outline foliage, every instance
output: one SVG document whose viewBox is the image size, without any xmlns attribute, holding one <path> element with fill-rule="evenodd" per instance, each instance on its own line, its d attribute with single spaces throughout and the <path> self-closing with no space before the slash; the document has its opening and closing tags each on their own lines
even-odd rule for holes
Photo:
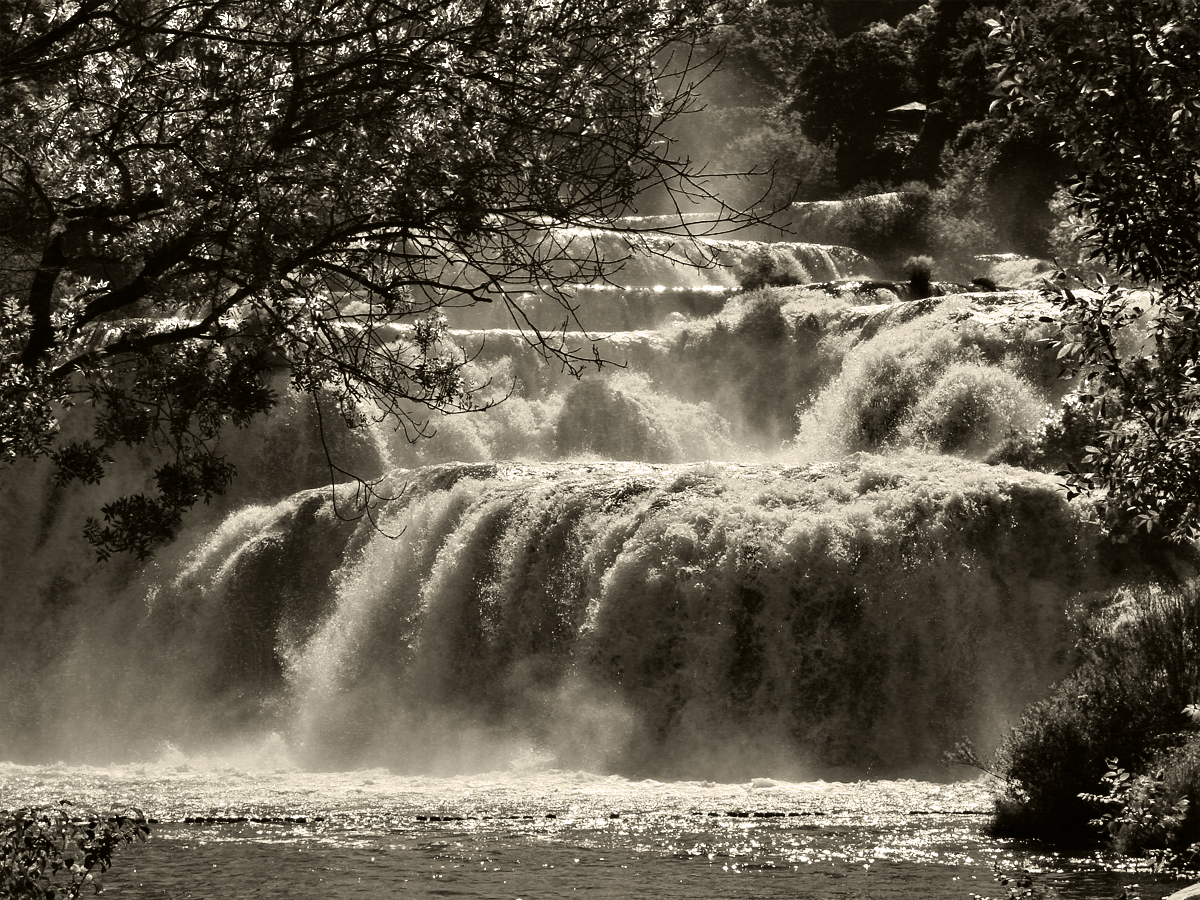
<svg viewBox="0 0 1200 900">
<path fill-rule="evenodd" d="M 1200 309 L 1200 237 L 1194 225 L 1200 214 L 1200 182 L 1194 177 L 1200 160 L 1200 39 L 1195 0 L 1118 0 L 1088 5 L 1063 1 L 1029 7 L 992 20 L 993 37 L 1005 58 L 999 72 L 1000 102 L 1016 117 L 1049 122 L 1061 138 L 1057 147 L 1075 169 L 1068 185 L 1071 206 L 1081 224 L 1077 236 L 1091 247 L 1091 254 L 1123 277 L 1156 289 L 1152 295 L 1136 295 L 1102 282 L 1095 294 L 1059 289 L 1067 331 L 1060 354 L 1082 374 L 1090 393 L 1099 399 L 1104 428 L 1085 468 L 1070 481 L 1073 490 L 1092 492 L 1104 510 L 1106 525 L 1119 535 L 1150 531 L 1182 542 L 1200 537 L 1200 373 L 1197 369 Z M 1150 339 L 1145 346 L 1121 347 L 1121 333 L 1143 319 Z"/>
<path fill-rule="evenodd" d="M 985 21 L 1002 3 L 947 3 L 936 0 L 926 6 L 928 13 L 923 20 L 917 37 L 918 47 L 914 55 L 914 76 L 923 95 L 929 97 L 939 97 L 953 131 L 957 131 L 969 122 L 977 121 L 985 116 L 992 98 L 993 81 L 988 67 L 989 53 L 986 37 L 989 31 Z"/>
<path fill-rule="evenodd" d="M 1100 794 L 1081 793 L 1081 799 L 1102 811 L 1090 824 L 1108 833 L 1120 851 L 1127 854 L 1133 849 L 1164 851 L 1178 844 L 1180 833 L 1189 816 L 1190 801 L 1187 797 L 1167 796 L 1164 768 L 1137 776 L 1120 767 L 1116 759 L 1106 760 L 1109 768 L 1100 781 L 1106 793 Z"/>
<path fill-rule="evenodd" d="M 723 108 L 767 108 L 789 96 L 799 74 L 817 50 L 834 41 L 824 3 L 806 0 L 762 0 L 749 5 L 737 21 L 718 29 L 715 36 L 724 51 L 726 64 L 704 85 L 703 93 L 707 100 Z"/>
<path fill-rule="evenodd" d="M 904 262 L 904 273 L 914 297 L 918 299 L 923 299 L 933 295 L 932 278 L 934 266 L 934 261 L 932 257 L 925 255 L 911 256 Z"/>
<path fill-rule="evenodd" d="M 828 26 L 825 4 L 808 0 L 760 0 L 748 4 L 735 21 L 716 30 L 714 37 L 723 53 L 723 64 L 697 88 L 706 108 L 704 118 L 680 119 L 670 134 L 687 146 L 693 158 L 706 160 L 706 169 L 715 172 L 759 173 L 724 181 L 720 195 L 726 203 L 740 209 L 763 203 L 781 209 L 801 195 L 825 196 L 831 187 L 832 149 L 806 134 L 801 117 L 787 108 L 798 76 L 814 53 L 834 40 Z"/>
<path fill-rule="evenodd" d="M 884 131 L 886 110 L 913 101 L 916 91 L 912 68 L 912 49 L 898 30 L 877 22 L 870 28 L 818 49 L 813 55 L 798 80 L 799 89 L 793 102 L 794 108 L 802 114 L 809 137 L 819 142 L 831 141 L 837 145 L 837 170 L 839 183 L 845 190 L 868 178 L 894 178 L 898 173 L 894 167 L 882 172 L 875 141 Z"/>
<path fill-rule="evenodd" d="M 1049 232 L 1047 252 L 1061 270 L 1085 282 L 1096 283 L 1096 276 L 1103 275 L 1108 281 L 1117 281 L 1116 275 L 1091 253 L 1092 248 L 1076 238 L 1079 232 L 1086 230 L 1088 223 L 1082 220 L 1071 210 L 1071 198 L 1065 187 L 1060 187 L 1051 198 L 1049 208 L 1057 223 Z"/>
<path fill-rule="evenodd" d="M 67 808 L 68 802 L 63 800 L 57 808 L 45 809 L 29 808 L 0 813 L 0 898 L 44 898 L 50 900 L 79 897 L 86 887 L 91 887 L 97 895 L 101 890 L 101 875 L 111 868 L 113 853 L 124 844 L 147 840 L 151 832 L 142 810 L 134 808 L 103 818 L 93 813 L 83 816 L 72 816 Z"/>
<path fill-rule="evenodd" d="M 986 462 L 1000 462 L 1025 468 L 1059 472 L 1079 466 L 1096 438 L 1097 424 L 1092 404 L 1082 402 L 1077 394 L 1067 394 L 1057 409 L 1048 409 L 1048 413 L 1032 429 L 1014 432 L 986 458 Z"/>
<path fill-rule="evenodd" d="M 905 183 L 897 192 L 869 193 L 851 198 L 841 206 L 835 218 L 834 228 L 850 244 L 878 261 L 884 267 L 893 271 L 901 268 L 903 261 L 912 255 L 924 253 L 930 248 L 926 227 L 935 199 L 930 188 L 922 183 Z M 871 190 L 873 186 L 862 186 L 861 190 Z"/>
<path fill-rule="evenodd" d="M 833 190 L 834 152 L 829 145 L 815 142 L 806 135 L 801 116 L 776 107 L 713 109 L 706 113 L 704 126 L 705 140 L 694 134 L 688 135 L 688 144 L 697 150 L 706 149 L 711 167 L 717 171 L 732 172 L 758 170 L 762 175 L 728 180 L 722 189 L 722 199 L 739 208 L 756 203 L 766 203 L 772 207 L 784 208 L 793 201 L 828 196 Z"/>
<path fill-rule="evenodd" d="M 829 324 L 845 311 L 845 303 L 819 291 L 794 288 L 767 288 L 733 295 L 719 315 L 689 326 L 680 335 L 681 352 L 677 363 L 661 377 L 683 396 L 712 403 L 727 413 L 746 442 L 759 443 L 773 449 L 793 437 L 797 405 L 804 407 L 838 371 L 842 352 L 825 344 Z M 721 379 L 711 377 L 715 368 L 725 373 Z"/>
<path fill-rule="evenodd" d="M 623 374 L 605 379 L 597 377 L 584 378 L 568 392 L 554 420 L 554 443 L 560 456 L 580 455 L 599 456 L 610 459 L 668 463 L 728 457 L 732 448 L 729 425 L 707 403 L 695 404 L 686 403 L 656 392 L 645 378 Z"/>
<path fill-rule="evenodd" d="M 714 76 L 715 85 L 706 86 L 705 95 L 722 101 L 739 86 L 745 92 L 747 81 L 762 94 L 777 101 L 785 97 L 815 53 L 835 41 L 829 29 L 827 13 L 822 3 L 790 0 L 764 0 L 748 7 L 744 15 L 721 31 L 728 65 Z"/>
<path fill-rule="evenodd" d="M 777 345 L 790 342 L 792 338 L 792 329 L 782 312 L 782 299 L 767 292 L 759 292 L 748 299 L 743 308 L 742 315 L 731 330 L 734 338 L 757 349 L 764 350 Z"/>
<path fill-rule="evenodd" d="M 620 262 L 577 250 L 651 193 L 670 210 L 689 201 L 717 201 L 665 137 L 714 60 L 709 37 L 735 12 L 738 0 L 547 0 L 538 3 L 417 0 L 373 3 L 247 0 L 85 0 L 0 5 L 0 245 L 0 456 L 54 459 L 62 480 L 99 481 L 118 445 L 157 450 L 165 457 L 151 490 L 119 499 L 87 528 L 101 556 L 127 549 L 142 557 L 177 531 L 184 510 L 224 490 L 235 473 L 219 446 L 222 433 L 264 414 L 277 401 L 267 376 L 287 370 L 293 387 L 351 427 L 386 418 L 413 439 L 428 433 L 419 410 L 470 410 L 479 405 L 460 376 L 467 354 L 454 344 L 439 308 L 481 302 L 504 303 L 534 349 L 576 371 L 595 355 L 537 329 L 522 313 L 519 296 L 532 287 L 561 297 L 568 319 L 576 314 L 564 286 L 604 275 Z M 329 460 L 330 476 L 350 475 Z"/>
<path fill-rule="evenodd" d="M 1074 671 L 1056 687 L 1051 696 L 1030 706 L 999 748 L 994 768 L 1007 786 L 998 800 L 993 829 L 998 834 L 1069 841 L 1095 840 L 1095 808 L 1087 801 L 1105 789 L 1104 780 L 1115 757 L 1132 772 L 1144 771 L 1162 752 L 1179 746 L 1194 732 L 1195 724 L 1184 710 L 1200 697 L 1200 588 L 1195 585 L 1174 591 L 1151 587 L 1132 592 L 1082 623 L 1079 649 L 1080 660 Z M 1143 790 L 1141 804 L 1148 811 L 1152 792 Z"/>
<path fill-rule="evenodd" d="M 795 256 L 785 249 L 765 244 L 759 246 L 736 262 L 733 268 L 734 277 L 743 291 L 755 291 L 763 287 L 774 286 L 787 286 L 804 284 L 812 280 L 809 273 Z"/>
<path fill-rule="evenodd" d="M 1179 357 L 1193 352 L 1182 346 L 1195 340 L 1185 332 L 1191 314 L 1178 307 L 1168 313 L 1145 294 L 1101 282 L 1097 291 L 1077 291 L 1064 287 L 1059 289 L 1063 312 L 1063 335 L 1059 345 L 1059 356 L 1080 371 L 1084 398 L 1092 402 L 1100 420 L 1096 440 L 1066 482 L 1070 495 L 1093 494 L 1110 530 L 1121 537 L 1143 532 L 1185 543 L 1200 537 L 1200 430 L 1196 427 L 1200 417 L 1200 383 L 1196 376 L 1196 359 Z M 1150 342 L 1129 341 L 1135 328 L 1147 320 Z M 1163 314 L 1175 317 L 1164 323 Z"/>
</svg>

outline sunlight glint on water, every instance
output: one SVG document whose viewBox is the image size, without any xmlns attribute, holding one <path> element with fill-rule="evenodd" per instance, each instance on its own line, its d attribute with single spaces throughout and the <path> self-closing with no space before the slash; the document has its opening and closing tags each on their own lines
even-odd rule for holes
<svg viewBox="0 0 1200 900">
<path fill-rule="evenodd" d="M 989 795 L 982 781 L 940 785 L 915 781 L 787 783 L 760 777 L 743 784 L 639 781 L 546 769 L 513 770 L 453 778 L 397 777 L 384 770 L 315 774 L 284 767 L 271 771 L 237 766 L 235 750 L 218 759 L 192 759 L 170 750 L 155 764 L 98 768 L 0 766 L 0 791 L 15 802 L 43 803 L 64 794 L 99 803 L 137 797 L 159 821 L 150 844 L 125 850 L 105 886 L 113 897 L 341 897 L 358 895 L 552 898 L 580 893 L 604 897 L 747 898 L 762 897 L 923 897 L 965 900 L 972 894 L 1002 899 L 1006 892 L 993 880 L 992 865 L 1031 868 L 1039 882 L 1056 887 L 1064 897 L 1114 896 L 1123 884 L 1141 884 L 1144 897 L 1159 897 L 1173 886 L 1144 874 L 1089 873 L 1087 861 L 1041 857 L 979 834 Z M 242 750 L 242 763 L 265 763 L 283 747 L 268 740 L 253 761 L 251 747 Z"/>
</svg>

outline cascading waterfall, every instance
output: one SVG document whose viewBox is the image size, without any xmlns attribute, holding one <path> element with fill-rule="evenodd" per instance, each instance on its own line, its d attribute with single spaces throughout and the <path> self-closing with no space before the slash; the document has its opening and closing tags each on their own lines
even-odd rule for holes
<svg viewBox="0 0 1200 900">
<path fill-rule="evenodd" d="M 989 741 L 1061 672 L 1067 648 L 1062 608 L 1070 597 L 1109 578 L 1092 557 L 1092 535 L 1048 481 L 1006 467 L 982 472 L 949 458 L 860 456 L 838 463 L 811 466 L 617 463 L 443 465 L 395 475 L 398 495 L 376 523 L 345 527 L 320 491 L 302 492 L 272 507 L 245 507 L 180 554 L 173 571 L 140 580 L 126 593 L 149 607 L 131 631 L 125 606 L 78 644 L 59 675 L 78 702 L 80 681 L 92 678 L 93 703 L 122 684 L 155 685 L 119 710 L 104 705 L 74 717 L 71 730 L 96 735 L 133 728 L 185 745 L 216 744 L 254 730 L 281 732 L 306 763 L 321 767 L 384 765 L 401 770 L 493 768 L 530 752 L 561 767 L 682 777 L 742 777 L 750 770 L 810 776 L 824 773 L 929 774 L 942 749 L 965 737 Z"/>
<path fill-rule="evenodd" d="M 635 371 L 573 379 L 530 366 L 513 332 L 458 332 L 479 344 L 472 377 L 516 394 L 491 414 L 435 421 L 439 436 L 418 446 L 378 433 L 348 440 L 338 450 L 365 474 L 386 473 L 372 517 L 353 520 L 348 487 L 331 503 L 303 399 L 238 439 L 245 465 L 235 495 L 193 516 L 187 533 L 146 568 L 125 559 L 94 568 L 77 536 L 87 492 L 25 477 L 6 481 L 2 524 L 10 615 L 0 626 L 0 753 L 10 758 L 125 759 L 171 744 L 216 750 L 252 736 L 277 735 L 306 766 L 342 768 L 378 764 L 405 771 L 460 771 L 534 757 L 567 768 L 691 777 L 935 774 L 942 751 L 965 737 L 987 746 L 1065 670 L 1071 648 L 1063 610 L 1083 592 L 1107 590 L 1123 575 L 1096 558 L 1094 530 L 1044 475 L 969 461 L 1036 416 L 1047 399 L 1041 309 L 1005 319 L 996 298 L 946 297 L 886 313 L 817 291 L 794 290 L 650 316 L 657 329 L 615 334 L 609 344 Z M 845 253 L 810 247 L 808 263 L 837 272 Z M 131 460 L 112 492 L 145 477 Z M 954 401 L 942 411 L 928 399 L 939 391 Z M 797 405 L 809 411 L 795 436 Z"/>
<path fill-rule="evenodd" d="M 761 765 L 798 773 L 840 768 L 884 774 L 921 768 L 958 737 L 990 738 L 1059 672 L 1065 649 L 1061 612 L 1066 596 L 1104 576 L 1087 562 L 1063 565 L 1091 549 L 1069 509 L 1048 485 L 1014 478 L 1010 470 L 983 479 L 950 464 L 866 458 L 827 467 L 666 467 L 608 464 L 466 471 L 451 489 L 420 491 L 387 524 L 405 527 L 403 553 L 377 534 L 342 572 L 330 613 L 308 641 L 290 647 L 288 678 L 299 737 L 311 753 L 400 765 L 446 759 L 450 748 L 476 745 L 461 732 L 535 746 L 561 766 L 714 777 Z"/>
<path fill-rule="evenodd" d="M 849 247 L 808 243 L 737 240 L 640 230 L 642 219 L 621 220 L 634 230 L 622 232 L 599 229 L 562 229 L 555 238 L 565 260 L 573 256 L 601 260 L 618 267 L 607 284 L 578 285 L 567 301 L 583 310 L 580 322 L 564 317 L 564 309 L 557 299 L 526 292 L 520 299 L 522 326 L 526 319 L 545 330 L 576 330 L 581 323 L 590 331 L 601 334 L 661 327 L 672 315 L 700 316 L 719 312 L 727 291 L 738 287 L 734 271 L 753 255 L 766 253 L 786 261 L 800 281 L 822 282 L 864 276 L 875 269 L 869 259 Z M 454 327 L 474 329 L 511 329 L 513 316 L 502 303 L 446 310 Z M 702 222 L 680 227 L 703 227 Z"/>
</svg>

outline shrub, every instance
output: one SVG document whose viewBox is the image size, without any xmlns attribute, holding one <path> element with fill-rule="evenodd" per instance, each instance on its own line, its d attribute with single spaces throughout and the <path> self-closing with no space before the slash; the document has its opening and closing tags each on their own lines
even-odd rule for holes
<svg viewBox="0 0 1200 900">
<path fill-rule="evenodd" d="M 141 810 L 135 808 L 104 818 L 94 814 L 72 818 L 66 809 L 67 801 L 62 801 L 57 809 L 22 809 L 11 812 L 0 811 L 0 898 L 78 898 L 86 885 L 100 893 L 100 875 L 111 867 L 113 854 L 121 845 L 146 840 L 151 832 Z"/>
<path fill-rule="evenodd" d="M 1194 869 L 1197 843 L 1200 839 L 1200 737 L 1191 737 L 1183 746 L 1166 752 L 1153 768 L 1157 771 L 1135 780 L 1122 813 L 1122 820 L 1113 834 L 1115 850 L 1127 854 L 1152 850 L 1160 851 L 1163 862 L 1176 861 Z M 1173 861 L 1170 855 L 1189 850 L 1188 856 Z"/>
<path fill-rule="evenodd" d="M 921 299 L 927 298 L 933 295 L 932 276 L 934 261 L 931 257 L 925 255 L 911 256 L 904 264 L 904 273 L 914 298 Z"/>
<path fill-rule="evenodd" d="M 761 244 L 736 262 L 733 268 L 734 277 L 742 291 L 754 291 L 764 287 L 777 286 L 788 286 L 808 283 L 811 279 L 809 274 L 802 264 L 785 248 L 780 248 Z"/>
<path fill-rule="evenodd" d="M 1096 840 L 1098 835 L 1091 823 L 1097 812 L 1088 800 L 1101 791 L 1113 758 L 1133 772 L 1142 772 L 1165 752 L 1179 747 L 1196 727 L 1184 710 L 1200 697 L 1200 588 L 1194 584 L 1173 592 L 1154 587 L 1141 589 L 1092 616 L 1083 625 L 1080 646 L 1081 662 L 1048 698 L 1033 704 L 1003 742 L 997 754 L 997 771 L 1008 787 L 998 799 L 991 831 L 998 835 L 1059 840 Z"/>
<path fill-rule="evenodd" d="M 769 288 L 730 297 L 720 315 L 685 325 L 675 338 L 679 353 L 670 367 L 657 370 L 656 383 L 684 399 L 713 403 L 728 419 L 739 433 L 743 454 L 750 446 L 774 447 L 794 436 L 796 407 L 806 407 L 838 370 L 851 335 L 841 324 L 842 318 L 852 314 L 847 300 L 820 290 L 790 287 Z"/>
<path fill-rule="evenodd" d="M 984 458 L 987 463 L 1001 463 L 1046 471 L 1059 471 L 1072 467 L 1078 467 L 1087 452 L 1086 448 L 1097 440 L 1098 428 L 1093 405 L 1085 402 L 1076 393 L 1065 395 L 1059 410 L 1051 411 L 1030 431 L 1015 431 L 1007 437 Z"/>
<path fill-rule="evenodd" d="M 1101 780 L 1108 794 L 1084 794 L 1081 798 L 1104 811 L 1100 818 L 1093 820 L 1092 824 L 1101 827 L 1111 836 L 1114 848 L 1123 855 L 1148 854 L 1155 858 L 1156 866 L 1175 861 L 1177 848 L 1194 844 L 1199 831 L 1193 803 L 1200 783 L 1200 743 L 1193 739 L 1151 766 L 1152 772 L 1136 776 L 1122 768 L 1116 759 L 1108 760 L 1109 768 Z M 1194 857 L 1198 847 L 1191 847 L 1190 855 Z"/>
<path fill-rule="evenodd" d="M 832 224 L 834 228 L 850 246 L 875 259 L 887 269 L 894 271 L 898 262 L 915 253 L 922 253 L 928 249 L 927 221 L 933 205 L 933 192 L 924 183 L 909 183 L 902 186 L 899 191 L 850 199 L 844 203 Z"/>
<path fill-rule="evenodd" d="M 760 293 L 753 296 L 747 304 L 741 317 L 733 327 L 733 334 L 744 341 L 757 346 L 773 346 L 787 341 L 791 336 L 791 331 L 782 311 L 782 298 L 776 294 Z"/>
<path fill-rule="evenodd" d="M 923 443 L 911 430 L 901 433 L 915 405 L 934 388 L 948 368 L 957 364 L 997 368 L 995 377 L 1010 385 L 1020 395 L 1013 402 L 1007 424 L 989 432 L 987 442 L 970 447 L 968 452 L 981 452 L 1006 441 L 1008 428 L 1035 427 L 1046 400 L 1060 396 L 1067 385 L 1057 377 L 1060 369 L 1045 339 L 1057 333 L 1055 324 L 989 315 L 986 322 L 963 317 L 961 301 L 951 300 L 901 303 L 859 325 L 848 326 L 847 333 L 856 333 L 863 340 L 846 348 L 841 374 L 800 417 L 801 443 L 830 452 L 852 452 L 898 444 L 903 438 Z M 832 349 L 839 325 L 831 323 L 822 345 Z M 1003 406 L 1009 402 L 998 392 L 994 402 Z"/>
</svg>

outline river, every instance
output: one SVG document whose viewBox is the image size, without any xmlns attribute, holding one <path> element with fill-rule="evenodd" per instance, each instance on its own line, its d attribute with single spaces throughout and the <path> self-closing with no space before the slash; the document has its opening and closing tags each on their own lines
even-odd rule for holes
<svg viewBox="0 0 1200 900">
<path fill-rule="evenodd" d="M 155 820 L 151 841 L 122 850 L 104 881 L 106 896 L 138 898 L 344 898 L 360 896 L 501 898 L 622 897 L 703 898 L 1007 898 L 994 867 L 1013 878 L 1025 871 L 1038 887 L 1053 888 L 1063 897 L 1114 900 L 1122 894 L 1157 900 L 1184 885 L 1181 877 L 1111 869 L 1101 857 L 1075 858 L 984 835 L 990 795 L 984 779 L 943 783 L 910 780 L 790 783 L 762 777 L 740 784 L 639 780 L 544 768 L 531 758 L 525 768 L 455 777 L 398 776 L 385 769 L 317 773 L 299 770 L 280 758 L 278 768 L 264 768 L 260 759 L 194 759 L 169 750 L 153 763 L 104 767 L 0 764 L 0 794 L 8 805 L 47 805 L 69 796 L 81 806 L 137 805 Z"/>
</svg>

